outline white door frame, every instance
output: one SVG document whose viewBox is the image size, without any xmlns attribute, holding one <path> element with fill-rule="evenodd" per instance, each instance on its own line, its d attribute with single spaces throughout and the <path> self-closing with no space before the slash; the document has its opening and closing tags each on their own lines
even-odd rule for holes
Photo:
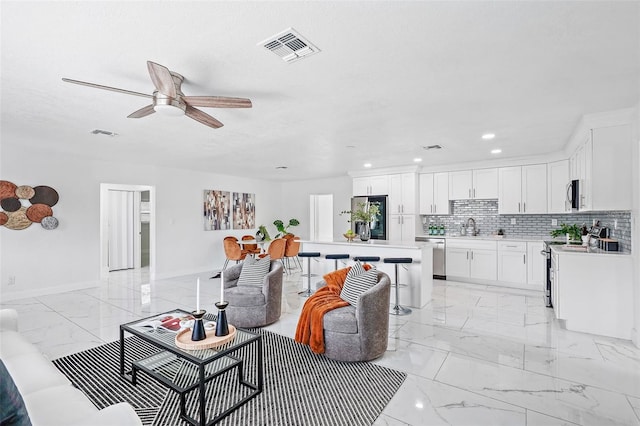
<svg viewBox="0 0 640 426">
<path fill-rule="evenodd" d="M 139 203 L 141 191 L 149 191 L 150 196 L 149 207 L 150 211 L 149 242 L 150 255 L 149 262 L 149 272 L 151 280 L 155 278 L 156 243 L 155 196 L 155 187 L 147 185 L 136 185 L 118 184 L 100 183 L 100 275 L 101 279 L 106 279 L 109 275 L 108 261 L 109 209 L 109 190 L 132 191 L 136 192 L 135 198 L 138 202 L 136 222 L 139 235 Z M 136 267 L 140 268 L 140 257 L 138 253 L 136 260 Z M 140 236 L 136 235 L 134 240 L 140 242 Z"/>
</svg>

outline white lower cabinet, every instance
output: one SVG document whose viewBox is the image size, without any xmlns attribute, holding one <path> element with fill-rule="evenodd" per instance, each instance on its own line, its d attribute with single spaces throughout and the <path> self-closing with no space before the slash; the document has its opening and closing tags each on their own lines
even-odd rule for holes
<svg viewBox="0 0 640 426">
<path fill-rule="evenodd" d="M 514 283 L 520 285 L 527 285 L 527 242 L 518 242 L 502 241 L 498 243 L 498 281 Z"/>
<path fill-rule="evenodd" d="M 497 276 L 496 265 L 496 242 L 490 241 L 453 239 L 448 239 L 446 250 L 446 276 L 465 278 L 481 280 L 496 280 Z"/>
<path fill-rule="evenodd" d="M 472 280 L 493 281 L 493 284 L 543 291 L 546 277 L 546 258 L 540 254 L 545 244 L 541 241 L 499 241 L 451 238 L 446 241 L 446 273 L 447 277 Z"/>
</svg>

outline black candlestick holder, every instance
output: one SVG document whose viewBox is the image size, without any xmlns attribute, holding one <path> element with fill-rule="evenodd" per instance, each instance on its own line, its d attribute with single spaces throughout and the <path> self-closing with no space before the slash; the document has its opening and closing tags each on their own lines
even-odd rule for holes
<svg viewBox="0 0 640 426">
<path fill-rule="evenodd" d="M 227 321 L 225 309 L 228 305 L 228 302 L 218 302 L 214 304 L 218 308 L 218 312 L 216 324 L 216 329 L 215 336 L 225 336 L 229 334 L 228 322 Z"/>
<path fill-rule="evenodd" d="M 191 340 L 196 341 L 205 340 L 206 336 L 205 330 L 203 322 L 203 317 L 207 310 L 201 310 L 199 311 L 193 311 L 192 314 L 195 318 L 193 323 Z"/>
</svg>

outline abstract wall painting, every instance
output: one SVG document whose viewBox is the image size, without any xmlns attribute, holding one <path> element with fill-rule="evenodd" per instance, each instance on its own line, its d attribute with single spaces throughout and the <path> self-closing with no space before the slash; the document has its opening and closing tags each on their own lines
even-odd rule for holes
<svg viewBox="0 0 640 426">
<path fill-rule="evenodd" d="M 33 223 L 40 223 L 43 228 L 47 230 L 51 230 L 57 228 L 58 224 L 58 220 L 54 217 L 52 207 L 56 205 L 59 200 L 59 196 L 56 190 L 48 186 L 37 186 L 33 187 L 25 185 L 19 186 L 9 181 L 4 180 L 0 180 L 0 225 L 13 230 L 20 230 L 28 228 Z"/>
<path fill-rule="evenodd" d="M 232 226 L 231 223 L 231 213 L 230 209 L 231 201 L 231 193 L 227 191 L 209 190 L 204 190 L 204 197 L 203 201 L 204 207 L 204 231 L 217 230 L 230 230 Z"/>
<path fill-rule="evenodd" d="M 255 221 L 255 194 L 249 193 L 241 193 L 233 192 L 233 229 L 252 229 L 256 228 Z"/>
</svg>

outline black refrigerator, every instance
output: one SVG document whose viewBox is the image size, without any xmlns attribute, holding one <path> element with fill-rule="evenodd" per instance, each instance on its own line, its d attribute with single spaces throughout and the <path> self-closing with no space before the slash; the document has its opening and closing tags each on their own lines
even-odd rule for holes
<svg viewBox="0 0 640 426">
<path fill-rule="evenodd" d="M 363 196 L 359 197 L 353 197 L 351 200 L 351 210 L 354 211 L 358 209 L 358 203 L 377 203 L 380 212 L 375 221 L 371 223 L 371 239 L 383 240 L 387 240 L 388 232 L 388 223 L 387 196 Z M 351 228 L 357 235 L 359 232 L 359 228 L 362 224 L 362 222 L 351 222 Z"/>
</svg>

